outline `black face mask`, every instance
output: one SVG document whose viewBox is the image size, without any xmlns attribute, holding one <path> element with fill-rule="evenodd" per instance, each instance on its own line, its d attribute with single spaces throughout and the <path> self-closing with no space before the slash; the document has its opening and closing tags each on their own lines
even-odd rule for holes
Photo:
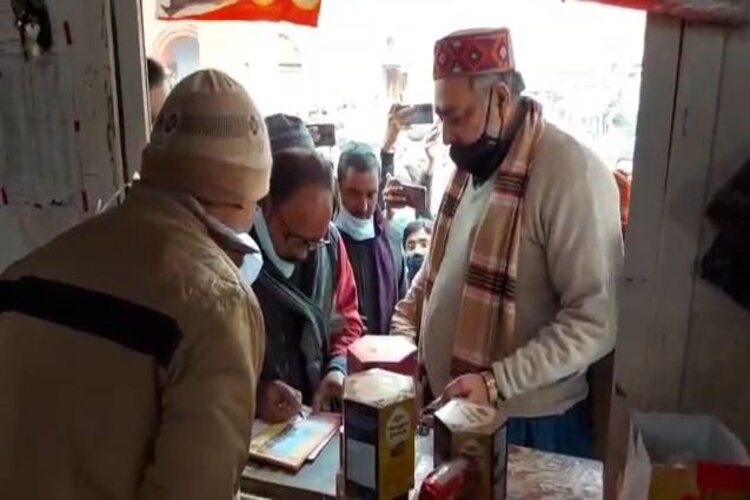
<svg viewBox="0 0 750 500">
<path fill-rule="evenodd" d="M 424 262 L 425 258 L 424 254 L 415 253 L 406 257 L 406 265 L 408 273 L 408 278 L 410 284 L 414 278 L 421 268 Z"/>
<path fill-rule="evenodd" d="M 494 92 L 491 89 L 486 114 L 484 129 L 481 135 L 474 143 L 466 145 L 454 144 L 450 146 L 450 157 L 459 169 L 466 171 L 472 175 L 476 181 L 483 182 L 490 178 L 508 151 L 511 141 L 492 137 L 486 133 L 491 111 Z"/>
</svg>

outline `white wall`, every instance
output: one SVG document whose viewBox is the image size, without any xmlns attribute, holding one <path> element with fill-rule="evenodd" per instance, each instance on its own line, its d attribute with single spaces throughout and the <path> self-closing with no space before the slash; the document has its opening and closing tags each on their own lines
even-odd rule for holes
<svg viewBox="0 0 750 500">
<path fill-rule="evenodd" d="M 48 0 L 52 21 L 54 47 L 50 53 L 30 62 L 24 61 L 9 2 L 0 2 L 0 108 L 0 184 L 6 192 L 8 205 L 0 199 L 0 270 L 69 227 L 93 214 L 98 200 L 107 200 L 122 183 L 121 151 L 113 63 L 109 0 L 87 0 L 84 8 L 79 0 Z M 66 22 L 69 27 L 70 45 L 63 28 Z"/>
</svg>

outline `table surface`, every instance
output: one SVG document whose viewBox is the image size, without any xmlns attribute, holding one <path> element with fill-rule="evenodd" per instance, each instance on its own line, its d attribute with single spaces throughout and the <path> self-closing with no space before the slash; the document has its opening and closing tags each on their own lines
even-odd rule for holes
<svg viewBox="0 0 750 500">
<path fill-rule="evenodd" d="M 509 447 L 509 460 L 508 500 L 570 500 L 597 500 L 602 498 L 602 466 L 600 462 L 546 453 L 519 447 Z M 335 498 L 336 474 L 339 468 L 339 437 L 335 436 L 315 461 L 304 466 L 294 475 L 272 467 L 250 463 L 243 473 L 241 488 L 242 492 L 269 498 L 291 498 L 298 500 Z M 415 479 L 417 487 L 433 467 L 432 436 L 418 436 L 416 450 L 417 456 Z"/>
</svg>

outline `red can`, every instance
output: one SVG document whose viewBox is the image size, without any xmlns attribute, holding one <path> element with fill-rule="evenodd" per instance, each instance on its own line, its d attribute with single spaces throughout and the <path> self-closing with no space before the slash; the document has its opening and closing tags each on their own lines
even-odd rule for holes
<svg viewBox="0 0 750 500">
<path fill-rule="evenodd" d="M 443 464 L 431 471 L 422 483 L 418 499 L 421 500 L 457 500 L 463 498 L 469 484 L 472 473 L 472 466 L 468 459 L 461 457 Z"/>
</svg>

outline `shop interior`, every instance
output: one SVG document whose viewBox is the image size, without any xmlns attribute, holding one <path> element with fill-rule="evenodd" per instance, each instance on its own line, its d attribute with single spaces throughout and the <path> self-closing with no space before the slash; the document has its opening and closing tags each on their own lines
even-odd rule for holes
<svg viewBox="0 0 750 500">
<path fill-rule="evenodd" d="M 445 35 L 465 28 L 506 27 L 512 31 L 514 59 L 525 81 L 525 95 L 543 105 L 544 118 L 591 150 L 618 179 L 625 259 L 617 285 L 617 335 L 614 350 L 589 368 L 589 400 L 597 447 L 589 458 L 572 457 L 505 444 L 501 401 L 492 417 L 469 433 L 453 422 L 448 403 L 425 429 L 416 415 L 431 401 L 372 403 L 381 420 L 403 412 L 407 430 L 383 423 L 375 428 L 394 450 L 401 443 L 410 460 L 389 464 L 382 444 L 356 445 L 346 433 L 346 413 L 315 447 L 299 451 L 297 440 L 314 439 L 330 421 L 308 422 L 308 429 L 254 423 L 250 457 L 238 481 L 240 498 L 451 498 L 447 488 L 430 497 L 426 485 L 441 466 L 471 454 L 457 444 L 468 435 L 488 451 L 476 482 L 492 484 L 475 498 L 625 499 L 700 498 L 709 491 L 746 499 L 750 494 L 750 363 L 750 302 L 747 283 L 748 199 L 738 200 L 737 227 L 729 230 L 710 215 L 718 195 L 741 186 L 741 175 L 750 159 L 750 4 L 744 0 L 677 1 L 599 0 L 230 0 L 222 2 L 165 0 L 12 0 L 0 5 L 0 273 L 67 231 L 126 201 L 132 181 L 138 182 L 143 148 L 149 143 L 151 124 L 147 59 L 160 63 L 171 91 L 196 70 L 220 69 L 247 89 L 263 115 L 290 114 L 313 126 L 332 126 L 334 141 L 318 145 L 316 152 L 336 166 L 349 143 L 362 142 L 379 152 L 395 106 L 434 105 L 434 43 Z M 423 123 L 407 127 L 392 144 L 396 179 L 415 184 L 430 164 L 431 192 L 426 210 L 436 217 L 455 170 L 437 113 Z M 372 383 L 370 370 L 354 375 L 351 360 L 410 374 L 423 354 L 411 345 L 384 347 L 392 359 L 363 361 L 368 355 L 349 350 L 349 377 L 390 388 L 390 371 Z M 728 233 L 741 242 L 719 285 L 706 266 L 718 239 Z M 732 486 L 706 486 L 698 480 L 704 464 L 731 469 Z M 0 287 L 0 351 L 6 346 L 3 318 L 13 311 Z M 392 217 L 401 230 L 417 217 L 415 209 L 406 207 Z M 210 16 L 236 4 L 244 17 L 218 20 Z M 283 438 L 288 440 L 275 457 L 268 451 Z M 454 493 L 474 480 L 466 475 Z M 278 2 L 292 6 L 267 13 Z M 351 413 L 368 406 L 356 400 Z"/>
</svg>

